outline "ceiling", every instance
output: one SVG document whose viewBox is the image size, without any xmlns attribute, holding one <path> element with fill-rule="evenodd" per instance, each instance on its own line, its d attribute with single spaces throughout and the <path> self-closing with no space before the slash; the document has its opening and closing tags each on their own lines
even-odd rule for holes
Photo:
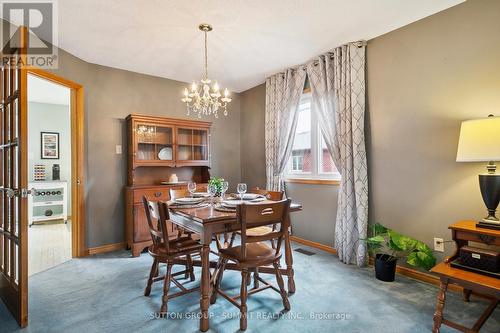
<svg viewBox="0 0 500 333">
<path fill-rule="evenodd" d="M 28 75 L 28 102 L 49 103 L 47 104 L 70 105 L 70 89 L 66 87 L 60 85 L 46 80 L 33 75 Z"/>
<path fill-rule="evenodd" d="M 222 87 L 228 87 L 231 91 L 240 92 L 264 82 L 266 77 L 285 68 L 303 63 L 316 56 L 346 42 L 373 38 L 445 9 L 464 1 L 462 0 L 282 0 L 236 0 L 232 1 L 214 0 L 105 0 L 59 0 L 58 43 L 60 47 L 89 62 L 151 75 L 187 82 L 201 79 L 203 71 L 203 35 L 197 28 L 200 23 L 208 22 L 214 26 L 214 31 L 209 34 L 209 77 L 217 79 Z"/>
</svg>

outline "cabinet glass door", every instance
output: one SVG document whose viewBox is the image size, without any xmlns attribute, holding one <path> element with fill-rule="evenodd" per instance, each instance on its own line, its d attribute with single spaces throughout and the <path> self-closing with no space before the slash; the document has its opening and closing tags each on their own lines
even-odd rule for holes
<svg viewBox="0 0 500 333">
<path fill-rule="evenodd" d="M 137 149 L 135 159 L 138 161 L 149 162 L 147 161 L 158 162 L 166 162 L 174 160 L 173 141 L 173 128 L 171 127 L 146 124 L 137 124 L 136 127 Z"/>
<path fill-rule="evenodd" d="M 208 130 L 201 129 L 179 128 L 177 130 L 177 135 L 178 153 L 177 160 L 181 161 L 202 162 L 208 161 Z"/>
</svg>

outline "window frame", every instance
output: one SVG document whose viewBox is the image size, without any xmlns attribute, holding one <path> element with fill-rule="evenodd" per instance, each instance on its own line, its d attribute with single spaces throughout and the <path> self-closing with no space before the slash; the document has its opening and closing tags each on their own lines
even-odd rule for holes
<svg viewBox="0 0 500 333">
<path fill-rule="evenodd" d="M 293 150 L 292 152 L 286 166 L 285 179 L 286 182 L 295 183 L 320 184 L 331 184 L 336 185 L 340 184 L 340 179 L 341 177 L 339 172 L 322 172 L 322 149 L 321 145 L 322 141 L 322 135 L 319 123 L 318 118 L 313 109 L 311 89 L 304 89 L 300 102 L 302 105 L 304 96 L 309 99 L 311 116 L 310 114 L 311 126 L 311 172 L 307 172 L 293 171 Z"/>
</svg>

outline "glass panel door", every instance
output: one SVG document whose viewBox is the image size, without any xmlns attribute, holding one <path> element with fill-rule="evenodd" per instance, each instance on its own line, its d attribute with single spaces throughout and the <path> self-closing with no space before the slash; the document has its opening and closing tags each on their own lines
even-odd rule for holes
<svg viewBox="0 0 500 333">
<path fill-rule="evenodd" d="M 177 139 L 178 151 L 177 160 L 182 161 L 208 161 L 208 130 L 201 129 L 179 128 L 177 130 Z"/>
<path fill-rule="evenodd" d="M 174 161 L 173 144 L 173 129 L 172 127 L 138 123 L 136 126 L 137 148 L 137 152 L 135 157 L 137 161 L 145 161 L 143 162 L 151 161 L 155 162 L 164 161 Z"/>
</svg>

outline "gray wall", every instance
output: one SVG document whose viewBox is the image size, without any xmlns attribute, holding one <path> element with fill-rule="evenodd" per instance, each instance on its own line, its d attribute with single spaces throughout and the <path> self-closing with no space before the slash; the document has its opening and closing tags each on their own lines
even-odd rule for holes
<svg viewBox="0 0 500 333">
<path fill-rule="evenodd" d="M 477 174 L 484 172 L 484 166 L 478 164 L 456 163 L 455 158 L 461 120 L 486 116 L 490 113 L 500 115 L 500 2 L 493 0 L 471 0 L 462 4 L 369 41 L 367 49 L 367 141 L 370 184 L 370 223 L 379 222 L 432 245 L 433 237 L 451 238 L 448 225 L 460 219 L 479 219 L 485 212 L 478 186 Z M 315 185 L 287 184 L 287 192 L 293 199 L 304 203 L 304 211 L 293 217 L 294 235 L 332 246 L 338 187 Z M 265 183 L 265 168 L 262 158 L 265 145 L 255 146 L 246 140 L 255 129 L 242 126 L 242 152 L 248 150 L 252 154 L 242 161 L 242 177 L 249 182 Z M 262 85 L 242 93 L 242 118 L 249 124 L 259 123 L 264 126 L 265 87 Z M 453 245 L 446 243 L 446 252 L 453 250 Z"/>
<path fill-rule="evenodd" d="M 286 194 L 295 201 L 302 203 L 304 208 L 302 212 L 294 213 L 292 217 L 292 231 L 295 236 L 327 245 L 333 246 L 338 186 L 332 185 L 315 185 L 286 183 Z M 241 178 L 251 187 L 258 186 L 262 188 L 266 187 L 265 164 L 265 83 L 241 93 Z"/>
<path fill-rule="evenodd" d="M 490 0 L 472 0 L 400 29 L 369 41 L 367 50 L 368 123 L 371 140 L 368 145 L 370 186 L 370 221 L 383 223 L 399 231 L 413 236 L 429 244 L 433 243 L 433 237 L 451 238 L 448 225 L 460 219 L 477 219 L 486 214 L 479 190 L 477 175 L 485 171 L 484 165 L 455 162 L 461 120 L 486 116 L 490 113 L 500 115 L 500 1 Z M 454 248 L 449 242 L 446 246 L 448 252 Z"/>
<path fill-rule="evenodd" d="M 64 105 L 32 102 L 28 102 L 28 148 L 29 180 L 33 182 L 33 166 L 36 164 L 42 164 L 46 166 L 46 180 L 52 180 L 52 168 L 53 164 L 59 164 L 60 168 L 60 179 L 67 182 L 68 190 L 67 200 L 68 214 L 71 215 L 71 191 L 68 191 L 71 187 L 71 135 L 70 110 L 69 105 Z M 41 132 L 55 132 L 59 133 L 60 159 L 41 159 Z"/>
<path fill-rule="evenodd" d="M 125 210 L 124 203 L 124 189 L 127 169 L 125 124 L 124 119 L 128 114 L 135 113 L 180 118 L 186 118 L 185 106 L 180 100 L 185 83 L 87 63 L 59 49 L 59 68 L 53 72 L 65 78 L 81 84 L 85 87 L 85 113 L 86 179 L 85 183 L 86 193 L 87 241 L 89 248 L 124 241 Z M 214 122 L 212 133 L 212 175 L 224 177 L 234 184 L 240 181 L 240 102 L 238 94 L 232 94 L 233 100 L 230 105 L 228 118 L 220 118 Z M 123 155 L 115 155 L 115 147 L 118 143 L 123 145 Z"/>
</svg>

